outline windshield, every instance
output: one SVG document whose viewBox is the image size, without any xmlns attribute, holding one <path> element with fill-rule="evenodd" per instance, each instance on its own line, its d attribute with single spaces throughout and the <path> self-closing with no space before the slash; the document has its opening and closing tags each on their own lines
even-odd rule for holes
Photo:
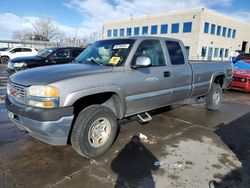
<svg viewBox="0 0 250 188">
<path fill-rule="evenodd" d="M 92 64 L 97 64 L 102 66 L 105 65 L 119 66 L 123 64 L 129 52 L 133 45 L 135 40 L 131 39 L 114 39 L 112 40 L 108 40 L 98 41 L 94 43 L 91 45 L 80 54 L 75 60 L 75 62 L 79 63 Z"/>
<path fill-rule="evenodd" d="M 249 69 L 250 71 L 250 62 L 248 61 L 238 61 L 234 64 L 234 68 L 235 68 L 238 69 L 236 68 L 243 69 Z"/>
<path fill-rule="evenodd" d="M 38 53 L 37 55 L 42 57 L 46 57 L 53 53 L 55 50 L 56 49 L 51 48 L 47 48 L 43 50 Z"/>
</svg>

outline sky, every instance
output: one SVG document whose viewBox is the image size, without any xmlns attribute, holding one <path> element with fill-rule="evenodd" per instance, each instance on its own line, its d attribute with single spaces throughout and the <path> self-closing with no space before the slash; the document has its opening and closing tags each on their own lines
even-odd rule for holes
<svg viewBox="0 0 250 188">
<path fill-rule="evenodd" d="M 179 10 L 204 7 L 212 9 L 216 11 L 227 15 L 236 19 L 250 23 L 250 0 L 0 0 L 0 39 L 11 39 L 14 31 L 20 30 L 24 30 L 28 31 L 32 30 L 32 24 L 38 19 L 42 17 L 51 17 L 57 27 L 65 33 L 65 37 L 69 38 L 74 37 L 81 38 L 95 32 L 101 33 L 103 24 L 107 22 L 130 19 L 132 14 L 134 18 L 159 13 L 169 12 Z"/>
</svg>

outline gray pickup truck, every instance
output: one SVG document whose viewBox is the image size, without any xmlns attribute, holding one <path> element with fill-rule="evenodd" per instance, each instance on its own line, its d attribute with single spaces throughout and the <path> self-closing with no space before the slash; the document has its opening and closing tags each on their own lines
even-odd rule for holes
<svg viewBox="0 0 250 188">
<path fill-rule="evenodd" d="M 210 110 L 217 110 L 221 103 L 222 89 L 228 86 L 232 78 L 232 64 L 223 62 L 217 63 L 206 63 L 202 62 L 190 63 L 186 55 L 184 46 L 181 41 L 174 39 L 154 37 L 133 37 L 125 38 L 102 40 L 94 43 L 83 52 L 70 64 L 50 66 L 28 70 L 13 74 L 9 79 L 7 87 L 8 95 L 5 100 L 9 118 L 21 129 L 26 131 L 33 137 L 52 145 L 65 145 L 69 142 L 80 155 L 90 158 L 100 155 L 110 148 L 117 134 L 117 120 L 136 115 L 143 121 L 150 121 L 151 117 L 148 112 L 155 109 L 188 99 L 197 98 L 204 98 L 205 107 Z"/>
</svg>

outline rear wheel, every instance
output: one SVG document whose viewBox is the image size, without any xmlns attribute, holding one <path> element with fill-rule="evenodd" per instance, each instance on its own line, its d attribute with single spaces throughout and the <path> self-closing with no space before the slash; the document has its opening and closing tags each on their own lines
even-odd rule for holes
<svg viewBox="0 0 250 188">
<path fill-rule="evenodd" d="M 211 110 L 218 110 L 221 104 L 222 96 L 222 89 L 220 85 L 215 83 L 213 83 L 210 90 L 209 94 L 205 97 L 205 105 L 206 109 Z"/>
<path fill-rule="evenodd" d="M 93 158 L 98 156 L 102 154 L 108 150 L 112 144 L 115 138 L 117 130 L 117 120 L 115 114 L 109 108 L 99 105 L 93 105 L 84 109 L 79 113 L 74 125 L 71 136 L 71 142 L 73 147 L 77 153 L 88 158 Z"/>
<path fill-rule="evenodd" d="M 7 64 L 9 62 L 10 58 L 6 56 L 2 57 L 1 58 L 1 63 L 3 64 Z"/>
</svg>

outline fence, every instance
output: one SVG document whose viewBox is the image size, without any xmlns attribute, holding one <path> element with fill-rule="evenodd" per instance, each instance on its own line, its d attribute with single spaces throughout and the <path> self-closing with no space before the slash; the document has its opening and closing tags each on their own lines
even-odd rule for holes
<svg viewBox="0 0 250 188">
<path fill-rule="evenodd" d="M 39 50 L 50 47 L 67 46 L 84 46 L 81 43 L 77 42 L 78 43 L 74 42 L 67 43 L 57 42 L 40 41 L 22 40 L 0 40 L 0 48 L 5 47 L 11 48 L 12 47 L 31 47 L 36 49 Z"/>
</svg>

